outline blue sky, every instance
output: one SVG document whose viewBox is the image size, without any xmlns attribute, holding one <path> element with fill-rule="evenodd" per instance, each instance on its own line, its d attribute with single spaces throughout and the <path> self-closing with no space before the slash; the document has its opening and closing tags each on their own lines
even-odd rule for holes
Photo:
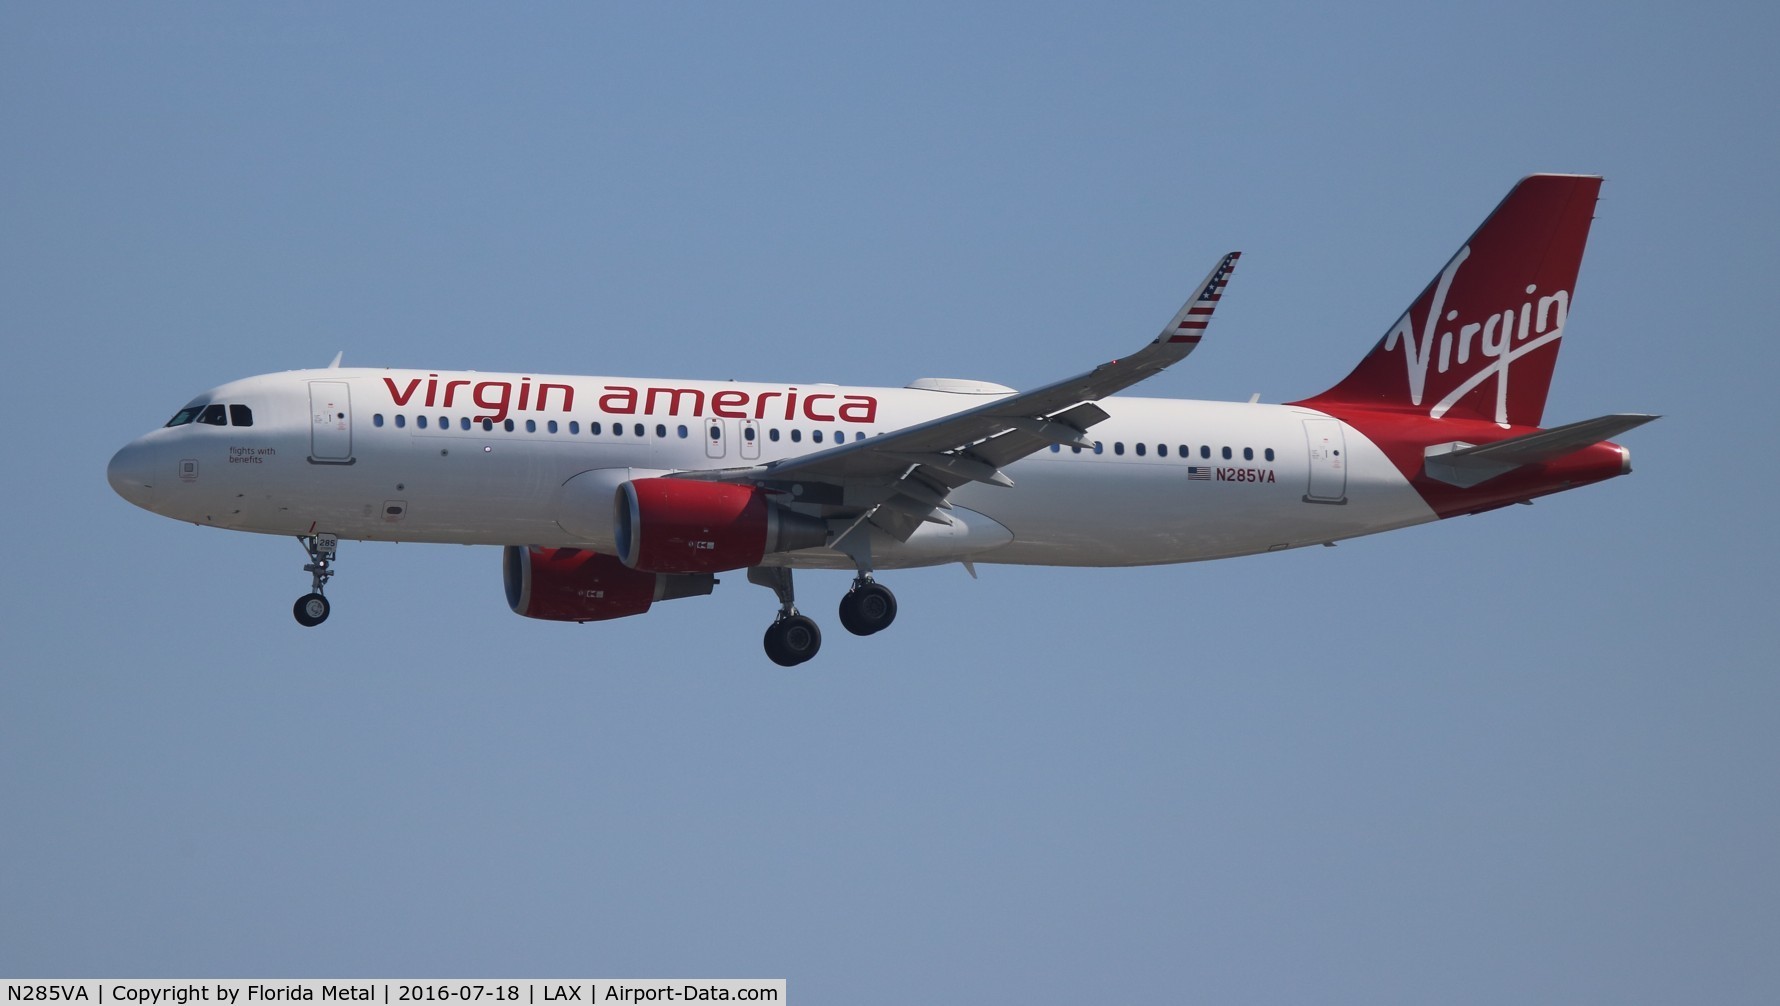
<svg viewBox="0 0 1780 1006">
<path fill-rule="evenodd" d="M 0 974 L 95 976 L 786 976 L 797 1002 L 1066 1001 L 1115 996 L 1231 1002 L 1766 1002 L 1780 983 L 1780 811 L 1772 467 L 1761 422 L 1777 361 L 1766 302 L 1776 261 L 1774 12 L 1744 4 L 1554 5 L 897 5 L 30 5 L 0 7 L 0 310 L 14 398 L 0 731 Z M 536 624 L 506 611 L 495 549 L 345 543 L 325 628 L 299 629 L 288 605 L 307 585 L 295 543 L 170 523 L 115 498 L 102 476 L 110 453 L 210 385 L 345 358 L 361 365 L 886 384 L 946 375 L 1031 387 L 1140 345 L 1224 250 L 1246 253 L 1208 344 L 1146 394 L 1279 401 L 1318 392 L 1346 372 L 1518 176 L 1545 169 L 1607 176 L 1546 418 L 1557 423 L 1625 410 L 1666 415 L 1629 435 L 1636 475 L 1510 510 L 1287 555 L 1140 570 L 938 569 L 894 574 L 900 620 L 869 640 L 840 633 L 831 609 L 845 574 L 803 575 L 799 599 L 832 629 L 818 661 L 787 672 L 759 657 L 772 597 L 731 575 L 714 595 L 598 626 Z"/>
</svg>

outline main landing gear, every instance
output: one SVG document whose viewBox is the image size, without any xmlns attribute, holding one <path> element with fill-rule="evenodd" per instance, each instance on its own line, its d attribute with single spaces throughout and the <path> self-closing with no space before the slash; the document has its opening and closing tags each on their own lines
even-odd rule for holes
<svg viewBox="0 0 1780 1006">
<path fill-rule="evenodd" d="M 812 658 L 819 650 L 821 643 L 820 629 L 813 620 L 800 614 L 781 612 L 780 616 L 767 628 L 763 641 L 766 652 L 770 659 L 782 666 L 795 666 Z"/>
<path fill-rule="evenodd" d="M 292 609 L 297 622 L 306 627 L 312 627 L 320 624 L 328 618 L 331 608 L 323 593 L 326 583 L 334 574 L 331 567 L 337 553 L 337 536 L 329 534 L 318 534 L 298 537 L 310 559 L 310 563 L 304 566 L 304 571 L 312 573 L 312 591 L 297 600 Z"/>
<path fill-rule="evenodd" d="M 839 616 L 842 625 L 851 633 L 862 636 L 871 635 L 888 627 L 896 617 L 897 605 L 894 595 L 889 589 L 879 584 L 867 573 L 862 572 L 855 580 L 850 590 L 840 601 Z"/>
<path fill-rule="evenodd" d="M 812 619 L 799 613 L 794 602 L 792 570 L 780 567 L 751 567 L 748 572 L 748 581 L 772 589 L 780 602 L 780 611 L 765 633 L 763 641 L 766 654 L 777 664 L 788 667 L 804 663 L 816 655 L 821 645 L 821 631 Z M 897 607 L 894 594 L 863 571 L 840 603 L 839 613 L 842 625 L 855 635 L 870 635 L 888 627 L 896 617 Z"/>
<path fill-rule="evenodd" d="M 794 602 L 792 570 L 780 567 L 751 567 L 748 571 L 748 581 L 772 589 L 780 602 L 780 611 L 765 633 L 763 643 L 768 657 L 781 666 L 796 666 L 814 657 L 821 647 L 821 632 L 814 621 L 798 612 Z"/>
</svg>

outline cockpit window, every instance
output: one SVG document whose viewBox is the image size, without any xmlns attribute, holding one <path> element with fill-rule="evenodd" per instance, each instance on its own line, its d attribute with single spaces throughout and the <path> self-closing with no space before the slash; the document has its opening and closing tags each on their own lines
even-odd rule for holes
<svg viewBox="0 0 1780 1006">
<path fill-rule="evenodd" d="M 176 427 L 196 422 L 209 425 L 223 426 L 252 427 L 253 415 L 250 407 L 238 404 L 225 405 L 219 404 L 195 403 L 182 409 L 166 423 L 164 427 Z"/>
</svg>

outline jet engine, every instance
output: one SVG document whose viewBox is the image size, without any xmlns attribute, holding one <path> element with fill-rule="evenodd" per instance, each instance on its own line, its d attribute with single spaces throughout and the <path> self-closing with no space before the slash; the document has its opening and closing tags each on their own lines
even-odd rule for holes
<svg viewBox="0 0 1780 1006">
<path fill-rule="evenodd" d="M 509 546 L 504 549 L 504 580 L 508 602 L 514 613 L 538 619 L 582 622 L 612 619 L 645 613 L 655 601 L 711 594 L 716 581 L 710 574 L 672 574 L 643 572 L 626 567 L 616 557 L 573 548 L 559 549 Z"/>
<path fill-rule="evenodd" d="M 711 573 L 757 565 L 765 554 L 822 546 L 828 541 L 825 522 L 770 502 L 766 492 L 756 487 L 673 478 L 643 478 L 622 483 L 615 497 L 616 550 L 626 567 L 659 573 Z"/>
</svg>

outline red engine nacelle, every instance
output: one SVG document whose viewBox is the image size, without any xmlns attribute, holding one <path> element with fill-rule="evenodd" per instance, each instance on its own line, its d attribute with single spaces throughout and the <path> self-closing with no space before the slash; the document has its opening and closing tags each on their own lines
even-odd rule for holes
<svg viewBox="0 0 1780 1006">
<path fill-rule="evenodd" d="M 583 622 L 618 618 L 645 613 L 655 601 L 710 594 L 716 582 L 709 574 L 668 574 L 637 571 L 624 565 L 616 557 L 573 548 L 556 549 L 509 546 L 504 551 L 504 582 L 509 605 L 515 613 L 533 618 Z"/>
<path fill-rule="evenodd" d="M 619 487 L 615 500 L 615 534 L 619 558 L 632 569 L 664 573 L 711 573 L 757 565 L 764 554 L 825 545 L 828 533 L 824 521 L 769 503 L 764 492 L 755 487 L 672 478 L 650 478 L 627 481 Z"/>
</svg>

